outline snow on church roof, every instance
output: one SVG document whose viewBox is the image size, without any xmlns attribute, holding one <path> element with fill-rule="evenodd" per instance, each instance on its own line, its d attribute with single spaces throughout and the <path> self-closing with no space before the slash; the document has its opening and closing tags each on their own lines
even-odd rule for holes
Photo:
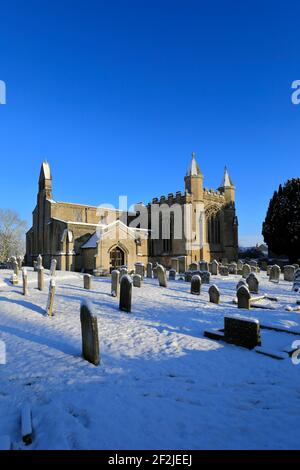
<svg viewBox="0 0 300 470">
<path fill-rule="evenodd" d="M 192 159 L 187 171 L 187 176 L 197 176 L 201 175 L 201 172 L 199 167 L 196 161 L 195 157 L 195 153 L 193 151 L 192 155 Z"/>
</svg>

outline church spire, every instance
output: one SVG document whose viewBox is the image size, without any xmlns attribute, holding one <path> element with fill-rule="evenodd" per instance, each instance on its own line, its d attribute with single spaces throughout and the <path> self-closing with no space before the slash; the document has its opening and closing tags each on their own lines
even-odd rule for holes
<svg viewBox="0 0 300 470">
<path fill-rule="evenodd" d="M 198 165 L 196 161 L 195 154 L 195 152 L 192 152 L 192 159 L 188 168 L 186 176 L 201 176 L 202 174 Z"/>
<path fill-rule="evenodd" d="M 223 178 L 221 183 L 220 188 L 233 187 L 234 185 L 230 177 L 226 166 L 225 165 Z"/>
<path fill-rule="evenodd" d="M 52 179 L 50 167 L 49 163 L 45 160 L 44 160 L 41 166 L 40 174 L 39 179 L 39 192 L 45 192 L 46 198 L 52 199 Z"/>
</svg>

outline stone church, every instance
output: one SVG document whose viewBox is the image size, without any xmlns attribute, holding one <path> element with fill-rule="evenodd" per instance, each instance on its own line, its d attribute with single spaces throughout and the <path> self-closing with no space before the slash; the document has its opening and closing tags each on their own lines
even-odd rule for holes
<svg viewBox="0 0 300 470">
<path fill-rule="evenodd" d="M 186 267 L 192 262 L 202 260 L 211 261 L 212 259 L 233 261 L 237 259 L 238 249 L 238 223 L 235 210 L 235 188 L 226 168 L 219 190 L 209 190 L 203 187 L 203 176 L 193 154 L 185 178 L 185 190 L 155 198 L 148 205 L 138 204 L 133 212 L 125 212 L 118 209 L 85 205 L 54 200 L 52 190 L 52 177 L 50 167 L 46 161 L 42 163 L 39 180 L 39 189 L 37 197 L 37 204 L 33 212 L 33 225 L 26 235 L 26 263 L 32 266 L 38 255 L 42 254 L 44 266 L 49 269 L 52 257 L 57 260 L 57 267 L 61 270 L 109 273 L 113 268 L 125 265 L 131 270 L 136 262 L 159 262 L 167 267 L 171 266 L 173 258 L 182 258 Z M 146 217 L 140 218 L 141 212 L 146 213 Z"/>
</svg>

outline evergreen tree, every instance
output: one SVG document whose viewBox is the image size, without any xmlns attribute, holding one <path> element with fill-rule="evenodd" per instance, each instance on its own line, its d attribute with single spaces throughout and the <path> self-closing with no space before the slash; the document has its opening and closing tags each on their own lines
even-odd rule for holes
<svg viewBox="0 0 300 470">
<path fill-rule="evenodd" d="M 287 255 L 291 262 L 296 262 L 300 256 L 300 178 L 295 178 L 287 181 L 283 186 L 279 185 L 278 191 L 275 191 L 270 201 L 265 220 L 263 224 L 262 233 L 264 240 L 271 251 L 279 255 Z"/>
</svg>

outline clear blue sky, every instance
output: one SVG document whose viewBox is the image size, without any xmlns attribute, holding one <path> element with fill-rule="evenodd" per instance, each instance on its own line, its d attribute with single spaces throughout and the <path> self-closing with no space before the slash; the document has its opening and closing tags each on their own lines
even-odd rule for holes
<svg viewBox="0 0 300 470">
<path fill-rule="evenodd" d="M 300 2 L 265 1 L 115 0 L 37 0 L 21 1 L 12 0 L 0 2 L 0 78 L 7 84 L 7 105 L 0 105 L 0 153 L 1 163 L 0 208 L 15 208 L 30 223 L 32 210 L 35 205 L 39 167 L 44 157 L 51 163 L 55 199 L 94 204 L 107 203 L 117 204 L 118 194 L 126 194 L 132 203 L 184 189 L 183 178 L 193 149 L 205 178 L 205 187 L 218 188 L 225 163 L 237 188 L 236 196 L 240 238 L 246 244 L 260 239 L 261 225 L 270 197 L 279 183 L 291 177 L 299 177 L 300 107 L 291 103 L 291 82 L 300 78 Z"/>
</svg>

